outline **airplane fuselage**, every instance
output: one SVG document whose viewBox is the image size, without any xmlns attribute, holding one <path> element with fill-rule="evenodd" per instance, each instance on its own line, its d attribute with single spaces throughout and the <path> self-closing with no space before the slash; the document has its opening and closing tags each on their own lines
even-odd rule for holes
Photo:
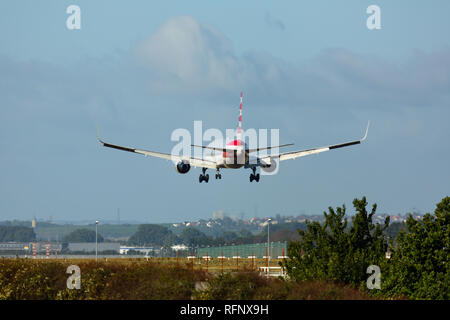
<svg viewBox="0 0 450 320">
<path fill-rule="evenodd" d="M 238 139 L 232 141 L 227 143 L 224 151 L 219 154 L 215 156 L 212 156 L 214 160 L 218 163 L 218 167 L 223 168 L 233 169 L 237 169 L 241 168 L 248 162 L 249 156 L 248 150 L 245 143 Z"/>
</svg>

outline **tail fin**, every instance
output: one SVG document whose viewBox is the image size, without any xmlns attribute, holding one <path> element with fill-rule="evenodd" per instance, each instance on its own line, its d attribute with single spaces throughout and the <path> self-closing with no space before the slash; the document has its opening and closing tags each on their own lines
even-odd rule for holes
<svg viewBox="0 0 450 320">
<path fill-rule="evenodd" d="M 243 94 L 241 91 L 240 102 L 240 111 L 239 116 L 238 131 L 238 135 L 237 133 L 238 139 L 241 139 L 242 133 L 242 110 L 243 98 Z"/>
</svg>

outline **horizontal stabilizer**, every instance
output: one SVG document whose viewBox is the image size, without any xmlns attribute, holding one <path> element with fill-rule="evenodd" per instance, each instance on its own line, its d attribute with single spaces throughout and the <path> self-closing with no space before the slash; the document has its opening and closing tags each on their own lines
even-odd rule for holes
<svg viewBox="0 0 450 320">
<path fill-rule="evenodd" d="M 252 149 L 248 149 L 247 152 L 249 153 L 254 152 L 258 152 L 263 150 L 267 150 L 277 148 L 285 147 L 295 145 L 292 143 L 288 144 L 285 144 L 277 146 L 265 147 Z"/>
</svg>

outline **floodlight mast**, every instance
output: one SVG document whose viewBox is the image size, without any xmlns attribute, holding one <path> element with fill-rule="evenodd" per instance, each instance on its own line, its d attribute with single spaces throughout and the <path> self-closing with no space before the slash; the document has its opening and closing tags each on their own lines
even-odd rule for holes
<svg viewBox="0 0 450 320">
<path fill-rule="evenodd" d="M 99 221 L 94 222 L 96 223 L 96 263 L 98 263 L 98 225 Z"/>
<path fill-rule="evenodd" d="M 271 219 L 270 217 L 267 221 L 268 230 L 267 247 L 268 248 L 267 252 L 268 256 L 268 261 L 267 270 L 268 278 L 270 275 L 270 247 L 269 232 L 270 228 L 269 228 Z"/>
</svg>

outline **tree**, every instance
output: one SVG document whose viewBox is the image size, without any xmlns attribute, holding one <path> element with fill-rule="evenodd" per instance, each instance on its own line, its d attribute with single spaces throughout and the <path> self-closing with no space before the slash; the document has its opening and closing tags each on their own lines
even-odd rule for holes
<svg viewBox="0 0 450 320">
<path fill-rule="evenodd" d="M 386 231 L 387 236 L 391 239 L 394 240 L 396 239 L 401 230 L 406 230 L 406 223 L 404 222 L 394 222 L 390 224 Z"/>
<path fill-rule="evenodd" d="M 192 227 L 187 227 L 181 232 L 180 237 L 179 235 L 181 241 L 186 245 L 190 247 L 194 247 L 198 246 L 207 245 L 211 243 L 211 239 L 208 237 L 202 232 Z"/>
<path fill-rule="evenodd" d="M 331 280 L 359 286 L 363 284 L 367 278 L 366 270 L 369 265 L 377 265 L 385 260 L 385 255 L 388 245 L 384 233 L 389 224 L 389 218 L 387 218 L 383 226 L 373 224 L 372 218 L 376 211 L 376 203 L 369 214 L 366 209 L 367 203 L 365 196 L 361 200 L 355 199 L 353 203 L 356 213 L 349 228 L 346 216 L 346 205 L 335 209 L 328 207 L 328 213 L 324 212 L 325 223 L 313 222 L 306 222 L 306 230 L 299 230 L 300 240 L 289 244 L 287 253 L 290 258 L 286 263 L 286 268 L 290 277 L 297 280 Z"/>
<path fill-rule="evenodd" d="M 231 231 L 225 231 L 220 237 L 225 244 L 230 244 L 238 238 L 238 236 L 235 232 Z"/>
<path fill-rule="evenodd" d="M 450 268 L 449 264 L 450 232 L 449 228 L 450 222 L 450 197 L 446 197 L 436 205 L 434 216 L 427 212 L 422 221 L 416 220 L 410 213 L 406 223 L 407 231 L 401 231 L 397 239 L 395 248 L 392 248 L 391 258 L 382 268 L 382 274 L 381 293 L 390 296 L 406 296 L 413 299 L 443 299 L 448 300 L 450 296 Z"/>
<path fill-rule="evenodd" d="M 351 269 L 351 275 L 348 276 L 349 283 L 363 282 L 362 286 L 366 286 L 365 281 L 367 277 L 366 271 L 369 265 L 379 265 L 386 261 L 386 253 L 388 249 L 388 244 L 386 235 L 386 230 L 389 226 L 390 220 L 389 216 L 386 218 L 383 227 L 379 224 L 373 225 L 372 218 L 376 211 L 377 205 L 373 204 L 370 215 L 366 210 L 367 202 L 365 196 L 360 200 L 356 199 L 352 202 L 357 212 L 352 221 L 352 226 L 349 232 L 350 238 L 350 255 L 353 255 L 353 259 L 349 259 L 348 263 L 355 263 L 354 268 Z"/>
<path fill-rule="evenodd" d="M 168 249 L 172 246 L 180 243 L 180 239 L 174 234 L 171 232 L 164 238 L 162 246 L 167 249 Z"/>
<path fill-rule="evenodd" d="M 160 225 L 152 224 L 141 224 L 136 232 L 129 238 L 128 243 L 130 245 L 136 245 L 140 246 L 149 245 L 169 246 L 174 238 L 175 240 L 173 233 L 166 227 Z"/>
<path fill-rule="evenodd" d="M 63 237 L 63 242 L 67 243 L 72 242 L 96 242 L 96 233 L 94 230 L 84 229 L 77 229 Z M 99 234 L 97 234 L 97 242 L 102 242 L 104 241 L 103 237 Z"/>
<path fill-rule="evenodd" d="M 249 230 L 245 228 L 241 228 L 240 233 L 239 231 L 239 236 L 243 238 L 250 238 L 254 235 Z"/>
<path fill-rule="evenodd" d="M 17 242 L 23 242 L 34 241 L 36 238 L 36 236 L 33 229 L 29 227 L 17 226 L 0 226 L 0 242 L 8 242 L 12 241 Z"/>
</svg>

